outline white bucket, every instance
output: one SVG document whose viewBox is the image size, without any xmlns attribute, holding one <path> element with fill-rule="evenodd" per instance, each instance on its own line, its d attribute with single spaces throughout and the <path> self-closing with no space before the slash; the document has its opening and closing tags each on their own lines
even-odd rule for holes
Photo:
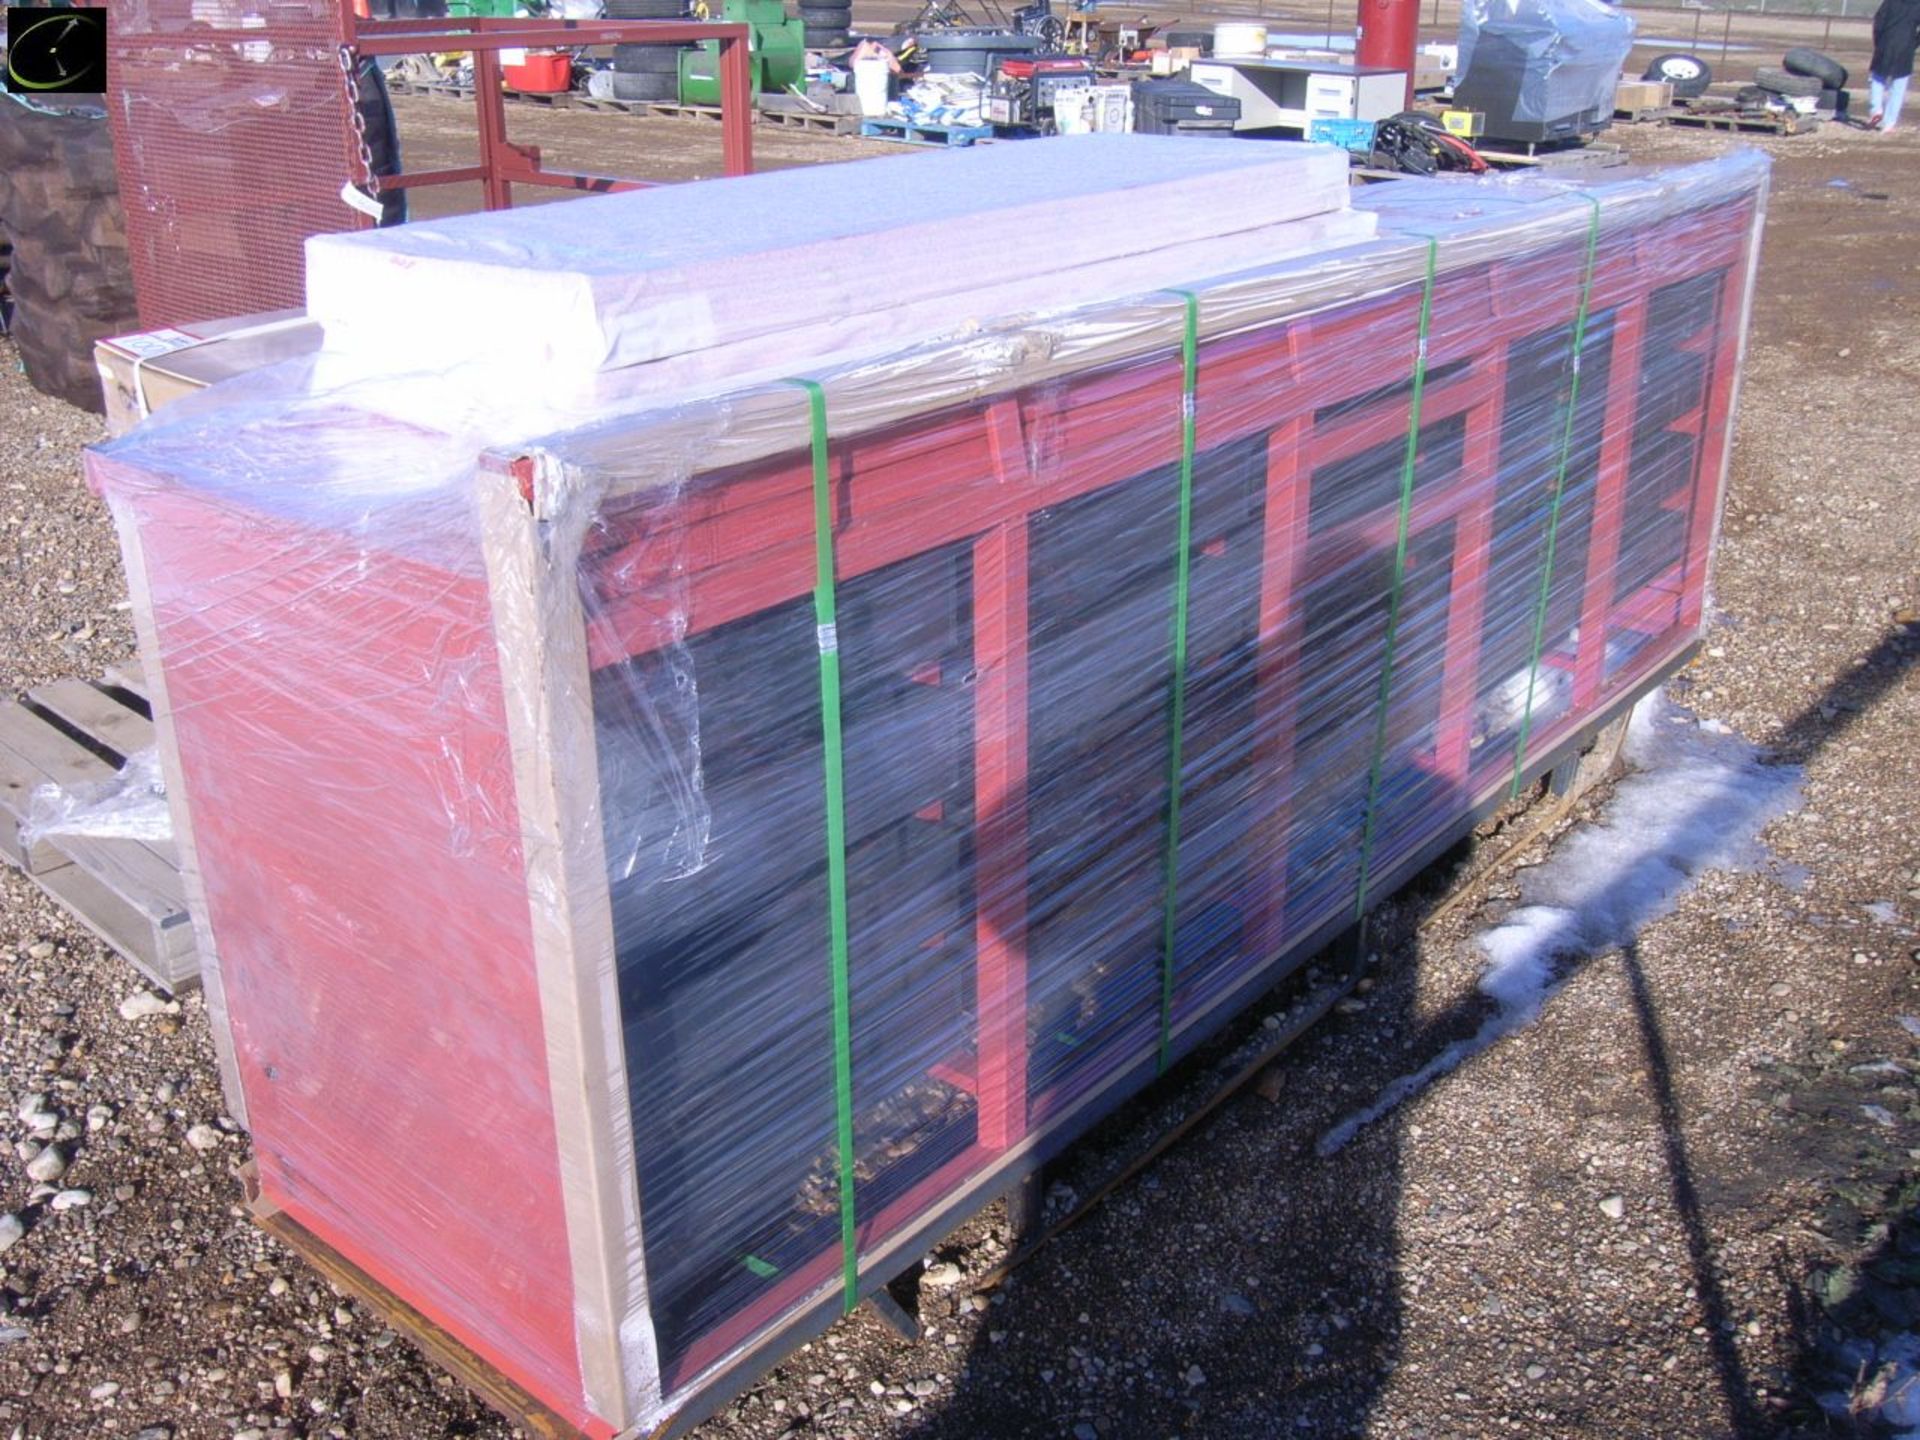
<svg viewBox="0 0 1920 1440">
<path fill-rule="evenodd" d="M 1214 31 L 1213 51 L 1216 57 L 1237 58 L 1264 58 L 1268 42 L 1268 29 L 1263 25 L 1240 22 L 1216 24 Z"/>
<path fill-rule="evenodd" d="M 888 108 L 891 68 L 885 56 L 857 58 L 852 65 L 855 90 L 862 115 L 870 118 L 885 117 Z"/>
</svg>

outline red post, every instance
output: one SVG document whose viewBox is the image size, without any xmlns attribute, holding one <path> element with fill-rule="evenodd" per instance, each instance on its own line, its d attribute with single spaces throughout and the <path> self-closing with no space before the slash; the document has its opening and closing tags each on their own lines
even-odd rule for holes
<svg viewBox="0 0 1920 1440">
<path fill-rule="evenodd" d="M 1413 72 L 1418 44 L 1419 0 L 1358 0 L 1356 62 L 1364 66 L 1376 66 L 1401 70 L 1406 76 L 1405 104 L 1411 105 L 1413 98 Z"/>
<path fill-rule="evenodd" d="M 754 97 L 751 92 L 751 75 L 746 34 L 743 26 L 741 33 L 728 35 L 720 41 L 719 69 L 721 85 L 723 161 L 727 175 L 744 175 L 752 172 L 751 133 Z"/>
<path fill-rule="evenodd" d="M 976 707 L 975 755 L 978 1064 L 977 1069 L 978 1143 L 989 1151 L 1003 1151 L 1027 1133 L 1027 1067 L 1026 914 L 1028 714 L 1028 520 L 1018 513 L 984 533 L 974 544 Z M 1017 487 L 1029 480 L 1018 402 L 996 401 L 988 418 L 990 446 L 1000 483 Z"/>
<path fill-rule="evenodd" d="M 1573 706 L 1582 712 L 1596 706 L 1606 685 L 1607 618 L 1615 599 L 1613 574 L 1620 552 L 1638 397 L 1641 349 L 1648 305 L 1643 295 L 1620 306 L 1616 320 L 1603 425 L 1603 439 L 1589 537 L 1588 558 L 1575 675 Z"/>
<path fill-rule="evenodd" d="M 481 165 L 487 171 L 484 183 L 484 204 L 489 211 L 511 207 L 511 187 L 503 175 L 509 160 L 507 153 L 508 140 L 498 51 L 483 47 L 472 50 Z"/>
<path fill-rule="evenodd" d="M 1436 769 L 1463 794 L 1469 789 L 1473 756 L 1471 741 L 1497 493 L 1501 428 L 1504 415 L 1506 347 L 1496 340 L 1485 361 L 1487 397 L 1469 412 L 1466 446 L 1460 481 L 1468 493 L 1457 518 L 1439 718 L 1436 735 Z"/>
</svg>

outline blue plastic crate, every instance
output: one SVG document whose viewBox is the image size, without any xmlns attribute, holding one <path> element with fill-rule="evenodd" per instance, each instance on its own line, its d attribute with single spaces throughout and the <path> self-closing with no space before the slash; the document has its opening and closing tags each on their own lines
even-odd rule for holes
<svg viewBox="0 0 1920 1440">
<path fill-rule="evenodd" d="M 1375 131 L 1375 121 L 1335 118 L 1331 119 L 1315 119 L 1311 121 L 1308 137 L 1311 141 L 1336 145 L 1355 153 L 1366 154 L 1372 150 Z"/>
</svg>

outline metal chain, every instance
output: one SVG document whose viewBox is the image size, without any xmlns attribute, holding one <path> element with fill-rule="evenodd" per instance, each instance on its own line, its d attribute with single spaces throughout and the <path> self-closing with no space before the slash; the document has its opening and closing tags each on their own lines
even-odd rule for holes
<svg viewBox="0 0 1920 1440">
<path fill-rule="evenodd" d="M 368 195 L 378 198 L 381 192 L 380 181 L 374 170 L 373 158 L 366 138 L 365 119 L 361 106 L 361 97 L 357 77 L 357 62 L 352 46 L 342 45 L 338 47 L 338 61 L 341 69 L 360 170 L 358 183 Z"/>
</svg>

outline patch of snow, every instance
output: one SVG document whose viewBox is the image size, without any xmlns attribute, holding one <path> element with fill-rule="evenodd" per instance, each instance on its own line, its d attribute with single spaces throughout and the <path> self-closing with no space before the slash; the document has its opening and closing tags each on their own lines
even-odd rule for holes
<svg viewBox="0 0 1920 1440">
<path fill-rule="evenodd" d="M 1321 1155 L 1332 1155 L 1363 1128 L 1497 1040 L 1534 1022 L 1566 973 L 1566 962 L 1626 945 L 1647 925 L 1671 912 L 1700 875 L 1710 870 L 1759 870 L 1768 858 L 1758 834 L 1799 802 L 1800 768 L 1765 763 L 1756 748 L 1736 734 L 1707 730 L 1657 689 L 1635 707 L 1623 752 L 1633 771 L 1619 783 L 1598 819 L 1567 834 L 1547 861 L 1522 873 L 1523 905 L 1475 940 L 1487 963 L 1479 985 L 1496 1010 L 1473 1036 L 1450 1044 L 1419 1069 L 1390 1083 L 1373 1101 L 1326 1132 L 1316 1146 Z"/>
<path fill-rule="evenodd" d="M 1862 907 L 1866 914 L 1877 923 L 1884 925 L 1897 925 L 1901 919 L 1897 906 L 1890 902 L 1881 901 L 1866 904 Z"/>
</svg>

